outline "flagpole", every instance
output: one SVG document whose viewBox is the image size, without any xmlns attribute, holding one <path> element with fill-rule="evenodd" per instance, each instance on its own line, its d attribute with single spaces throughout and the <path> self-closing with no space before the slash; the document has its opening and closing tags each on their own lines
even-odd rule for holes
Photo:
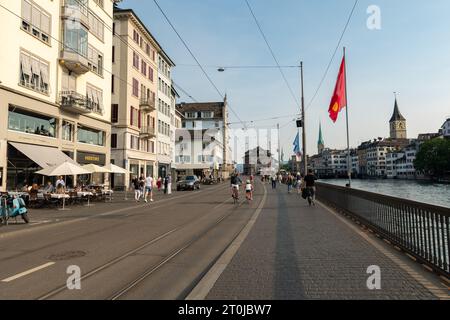
<svg viewBox="0 0 450 320">
<path fill-rule="evenodd" d="M 301 104 L 302 124 L 302 134 L 303 154 L 304 172 L 305 176 L 307 173 L 307 162 L 306 143 L 306 139 L 305 118 L 305 114 L 304 95 L 303 74 L 303 61 L 300 62 L 301 82 Z M 299 131 L 300 133 L 300 129 L 298 129 Z"/>
<path fill-rule="evenodd" d="M 351 187 L 351 172 L 352 168 L 351 167 L 351 163 L 350 158 L 351 160 L 350 151 L 349 133 L 348 114 L 348 107 L 347 86 L 347 78 L 346 69 L 347 71 L 346 62 L 346 49 L 347 48 L 343 47 L 344 58 L 345 64 L 344 73 L 345 83 L 345 87 L 346 107 L 346 120 L 347 140 L 347 161 L 348 181 L 349 179 L 348 187 Z"/>
</svg>

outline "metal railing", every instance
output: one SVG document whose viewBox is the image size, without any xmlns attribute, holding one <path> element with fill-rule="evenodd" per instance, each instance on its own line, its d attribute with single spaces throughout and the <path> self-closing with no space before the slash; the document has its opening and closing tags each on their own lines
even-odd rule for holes
<svg viewBox="0 0 450 320">
<path fill-rule="evenodd" d="M 322 183 L 317 183 L 317 198 L 341 211 L 352 216 L 381 236 L 414 257 L 419 261 L 430 267 L 436 272 L 450 279 L 450 208 L 426 204 L 405 199 L 388 196 L 370 192 Z"/>
<path fill-rule="evenodd" d="M 155 128 L 151 126 L 145 126 L 140 128 L 140 134 L 142 135 L 155 136 L 156 134 Z"/>
</svg>

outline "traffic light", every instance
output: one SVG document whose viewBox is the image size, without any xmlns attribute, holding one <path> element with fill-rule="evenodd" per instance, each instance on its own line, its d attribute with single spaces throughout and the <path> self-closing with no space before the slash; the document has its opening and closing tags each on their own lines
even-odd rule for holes
<svg viewBox="0 0 450 320">
<path fill-rule="evenodd" d="M 296 119 L 297 128 L 302 128 L 303 127 L 303 123 L 302 119 L 298 119 L 297 121 Z"/>
</svg>

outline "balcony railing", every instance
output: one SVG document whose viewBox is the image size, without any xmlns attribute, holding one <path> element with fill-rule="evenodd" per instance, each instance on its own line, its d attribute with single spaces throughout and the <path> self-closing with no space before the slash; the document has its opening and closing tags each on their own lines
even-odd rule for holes
<svg viewBox="0 0 450 320">
<path fill-rule="evenodd" d="M 87 97 L 76 92 L 72 91 L 60 91 L 60 100 L 61 108 L 66 111 L 74 113 L 83 114 L 89 113 L 94 111 L 93 104 L 89 103 Z"/>
<path fill-rule="evenodd" d="M 148 112 L 150 112 L 156 110 L 156 105 L 155 100 L 154 98 L 144 97 L 140 99 L 140 105 L 141 111 Z"/>
<path fill-rule="evenodd" d="M 374 193 L 365 191 L 321 183 L 317 183 L 317 197 L 322 201 L 334 207 L 345 214 L 351 216 L 380 236 L 391 242 L 422 263 L 428 265 L 436 272 L 448 278 L 450 274 L 450 208 L 442 207 Z"/>
<path fill-rule="evenodd" d="M 140 132 L 140 137 L 145 139 L 146 138 L 152 138 L 156 137 L 156 131 L 154 127 L 150 126 L 144 126 L 146 127 L 141 127 Z"/>
</svg>

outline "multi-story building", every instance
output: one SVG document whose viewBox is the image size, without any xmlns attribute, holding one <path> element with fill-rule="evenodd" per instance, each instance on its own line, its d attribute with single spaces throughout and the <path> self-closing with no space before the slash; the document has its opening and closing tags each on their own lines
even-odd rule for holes
<svg viewBox="0 0 450 320">
<path fill-rule="evenodd" d="M 185 103 L 177 104 L 176 108 L 181 115 L 182 129 L 177 130 L 176 137 L 176 164 L 177 170 L 180 175 L 193 174 L 200 176 L 204 174 L 213 174 L 219 177 L 227 178 L 229 174 L 229 167 L 231 164 L 229 160 L 229 140 L 227 126 L 228 120 L 227 101 L 226 96 L 223 102 L 193 103 Z"/>
<path fill-rule="evenodd" d="M 111 77 L 112 17 L 114 0 L 4 0 L 1 4 L 9 10 L 0 10 L 0 19 L 6 28 L 0 35 L 0 41 L 6 45 L 0 51 L 1 70 L 0 85 L 0 189 L 17 187 L 26 181 L 41 183 L 43 178 L 34 174 L 38 169 L 68 161 L 75 161 L 81 164 L 92 163 L 104 165 L 110 162 L 110 131 Z M 68 184 L 76 183 L 72 177 L 68 177 Z"/>
<path fill-rule="evenodd" d="M 170 173 L 171 169 L 172 160 L 174 152 L 174 138 L 170 134 L 175 132 L 174 119 L 175 115 L 176 93 L 172 88 L 171 69 L 176 65 L 162 49 L 158 51 L 158 82 L 157 99 L 158 121 L 157 159 L 158 165 L 158 176 L 163 177 Z"/>
<path fill-rule="evenodd" d="M 133 10 L 114 8 L 114 41 L 112 49 L 113 55 L 113 69 L 114 73 L 112 91 L 111 119 L 113 126 L 111 144 L 113 162 L 127 169 L 131 176 L 150 175 L 156 178 L 157 172 L 157 141 L 158 133 L 156 124 L 158 120 L 158 115 L 156 103 L 156 96 L 158 81 L 158 52 L 162 50 L 153 36 Z M 115 187 L 128 185 L 131 177 L 126 175 L 124 179 L 118 176 L 119 181 L 114 181 Z"/>
<path fill-rule="evenodd" d="M 446 121 L 444 123 L 441 128 L 442 136 L 443 134 L 444 138 L 450 139 L 450 117 L 448 117 Z"/>
<path fill-rule="evenodd" d="M 266 150 L 258 146 L 258 147 L 246 151 L 244 157 L 244 162 L 243 171 L 244 175 L 248 175 L 266 174 L 272 168 L 273 164 L 272 160 L 272 156 L 269 150 Z M 293 164 L 292 171 L 297 170 L 295 169 L 299 164 L 293 155 L 294 161 L 291 163 Z"/>
</svg>

